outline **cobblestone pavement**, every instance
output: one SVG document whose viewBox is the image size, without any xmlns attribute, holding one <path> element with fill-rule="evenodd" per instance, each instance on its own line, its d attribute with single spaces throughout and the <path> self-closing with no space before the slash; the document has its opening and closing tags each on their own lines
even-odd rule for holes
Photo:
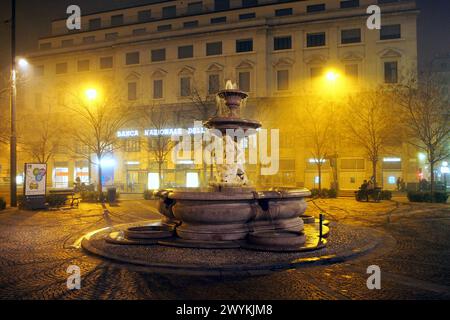
<svg viewBox="0 0 450 320">
<path fill-rule="evenodd" d="M 0 299 L 450 299 L 450 205 L 411 204 L 404 201 L 387 201 L 380 203 L 358 203 L 351 199 L 334 199 L 330 200 L 317 200 L 309 205 L 309 213 L 318 214 L 320 210 L 325 211 L 329 219 L 350 225 L 370 227 L 389 234 L 397 241 L 391 247 L 379 248 L 365 256 L 338 264 L 287 271 L 264 276 L 248 278 L 218 278 L 146 274 L 133 271 L 88 255 L 73 245 L 78 238 L 87 232 L 111 225 L 158 217 L 150 202 L 142 200 L 122 201 L 118 206 L 108 207 L 106 213 L 100 205 L 81 204 L 79 209 L 67 209 L 43 212 L 31 212 L 7 210 L 0 213 Z M 82 279 L 82 290 L 70 291 L 66 289 L 67 269 L 71 264 L 81 267 Z M 381 290 L 368 290 L 366 286 L 367 275 L 366 270 L 369 265 L 378 265 L 381 269 Z"/>
</svg>

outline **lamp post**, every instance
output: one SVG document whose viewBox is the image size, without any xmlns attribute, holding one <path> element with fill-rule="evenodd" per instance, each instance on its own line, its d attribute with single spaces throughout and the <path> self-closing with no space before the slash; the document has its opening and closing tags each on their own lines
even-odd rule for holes
<svg viewBox="0 0 450 320">
<path fill-rule="evenodd" d="M 11 81 L 10 104 L 10 117 L 11 125 L 10 148 L 10 203 L 11 207 L 17 207 L 17 183 L 16 179 L 17 173 L 17 159 L 16 155 L 17 149 L 16 145 L 17 143 L 16 120 L 16 31 L 15 33 L 16 25 L 16 4 L 15 0 L 12 0 L 11 3 Z"/>
</svg>

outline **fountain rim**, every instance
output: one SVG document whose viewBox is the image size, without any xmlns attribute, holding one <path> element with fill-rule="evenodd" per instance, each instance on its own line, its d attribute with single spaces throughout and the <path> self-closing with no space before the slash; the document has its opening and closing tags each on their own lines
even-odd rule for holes
<svg viewBox="0 0 450 320">
<path fill-rule="evenodd" d="M 308 189 L 276 190 L 270 191 L 253 191 L 255 190 L 244 191 L 241 189 L 237 189 L 237 191 L 230 191 L 226 192 L 222 191 L 210 191 L 182 190 L 175 189 L 171 190 L 168 190 L 167 196 L 169 199 L 178 200 L 207 201 L 235 201 L 239 200 L 243 201 L 254 200 L 286 200 L 310 197 L 311 193 Z"/>
<path fill-rule="evenodd" d="M 245 99 L 249 97 L 249 94 L 245 92 L 238 89 L 226 89 L 218 92 L 217 95 L 218 96 L 223 99 L 227 96 L 238 96 L 242 98 L 243 99 Z"/>
</svg>

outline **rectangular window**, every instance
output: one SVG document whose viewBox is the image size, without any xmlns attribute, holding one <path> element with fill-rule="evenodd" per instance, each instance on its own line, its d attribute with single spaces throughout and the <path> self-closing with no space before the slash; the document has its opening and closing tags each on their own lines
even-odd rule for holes
<svg viewBox="0 0 450 320">
<path fill-rule="evenodd" d="M 96 18 L 94 19 L 90 19 L 89 22 L 89 30 L 96 30 L 101 28 L 101 18 Z"/>
<path fill-rule="evenodd" d="M 90 61 L 88 60 L 80 60 L 82 61 L 78 61 L 78 72 L 80 72 L 89 71 L 90 67 Z"/>
<path fill-rule="evenodd" d="M 124 145 L 125 143 L 125 151 L 128 152 L 140 152 L 140 140 L 138 139 L 128 139 L 130 140 L 125 140 Z"/>
<path fill-rule="evenodd" d="M 56 65 L 56 74 L 64 74 L 68 72 L 68 67 L 67 63 L 59 63 L 57 64 Z"/>
<path fill-rule="evenodd" d="M 347 78 L 354 79 L 358 79 L 359 75 L 359 71 L 358 64 L 347 64 L 349 65 L 345 65 L 345 73 Z"/>
<path fill-rule="evenodd" d="M 258 4 L 258 0 L 242 0 L 242 7 L 248 7 L 257 6 Z"/>
<path fill-rule="evenodd" d="M 289 71 L 287 70 L 278 70 L 277 73 L 277 90 L 281 91 L 284 90 L 288 90 L 289 88 Z"/>
<path fill-rule="evenodd" d="M 113 41 L 117 39 L 119 34 L 116 32 L 112 32 L 114 33 L 106 33 L 105 36 L 105 40 L 109 41 Z"/>
<path fill-rule="evenodd" d="M 386 25 L 381 27 L 380 34 L 380 40 L 398 39 L 401 38 L 401 26 L 400 24 L 396 24 L 394 25 Z"/>
<path fill-rule="evenodd" d="M 211 74 L 210 76 L 209 74 L 208 88 L 208 92 L 210 95 L 218 93 L 220 89 L 220 78 L 218 74 Z"/>
<path fill-rule="evenodd" d="M 222 42 L 215 42 L 211 43 L 207 43 L 206 46 L 206 54 L 207 56 L 220 55 L 222 54 Z"/>
<path fill-rule="evenodd" d="M 308 5 L 307 8 L 307 13 L 317 12 L 324 11 L 325 11 L 325 4 L 318 4 L 314 5 Z"/>
<path fill-rule="evenodd" d="M 398 0 L 378 0 L 378 4 L 392 3 L 400 1 Z"/>
<path fill-rule="evenodd" d="M 279 17 L 280 16 L 285 16 L 292 15 L 293 13 L 293 9 L 291 8 L 282 8 L 284 9 L 279 9 L 275 10 L 275 16 Z"/>
<path fill-rule="evenodd" d="M 164 48 L 162 49 L 155 49 L 151 51 L 151 60 L 152 62 L 156 62 L 165 61 L 166 59 L 166 49 Z"/>
<path fill-rule="evenodd" d="M 290 36 L 284 36 L 282 37 L 275 37 L 274 40 L 274 50 L 282 50 L 291 49 L 292 47 L 292 37 Z"/>
<path fill-rule="evenodd" d="M 215 18 L 211 18 L 210 23 L 211 21 L 211 25 L 212 24 L 226 23 L 227 20 L 226 17 L 217 17 Z"/>
<path fill-rule="evenodd" d="M 192 58 L 193 56 L 193 45 L 189 45 L 187 46 L 182 46 L 178 47 L 178 59 Z"/>
<path fill-rule="evenodd" d="M 239 89 L 245 92 L 249 92 L 251 91 L 250 80 L 250 72 L 246 71 L 244 72 L 239 72 L 238 75 L 238 81 Z"/>
<path fill-rule="evenodd" d="M 253 50 L 253 39 L 244 39 L 240 40 L 236 40 L 236 51 L 237 53 L 242 52 L 252 52 Z"/>
<path fill-rule="evenodd" d="M 344 170 L 364 170 L 365 168 L 365 160 L 363 159 L 341 159 L 341 169 Z"/>
<path fill-rule="evenodd" d="M 143 10 L 138 12 L 138 22 L 147 22 L 151 20 L 151 10 Z"/>
<path fill-rule="evenodd" d="M 156 99 L 162 99 L 163 97 L 163 81 L 162 79 L 158 79 L 153 81 L 153 98 Z"/>
<path fill-rule="evenodd" d="M 190 96 L 191 92 L 191 86 L 190 88 L 191 81 L 190 77 L 183 77 L 181 78 L 180 79 L 180 93 L 181 97 L 186 97 Z"/>
<path fill-rule="evenodd" d="M 61 46 L 64 47 L 69 47 L 74 45 L 74 40 L 72 39 L 65 39 L 67 40 L 62 40 L 61 42 Z"/>
<path fill-rule="evenodd" d="M 171 18 L 176 17 L 176 6 L 169 6 L 167 7 L 163 7 L 162 10 L 162 18 Z"/>
<path fill-rule="evenodd" d="M 198 14 L 202 12 L 203 10 L 203 3 L 201 2 L 192 2 L 194 3 L 189 3 L 187 7 L 187 13 L 190 14 Z"/>
<path fill-rule="evenodd" d="M 124 21 L 124 17 L 123 14 L 119 14 L 121 15 L 115 15 L 111 17 L 111 26 L 118 26 L 122 25 Z"/>
<path fill-rule="evenodd" d="M 398 64 L 395 60 L 395 62 L 386 62 L 384 63 L 384 67 L 385 83 L 397 83 L 398 81 Z"/>
<path fill-rule="evenodd" d="M 341 9 L 348 8 L 359 7 L 359 0 L 347 0 L 345 1 L 340 1 L 340 7 Z"/>
<path fill-rule="evenodd" d="M 113 68 L 113 57 L 101 57 L 100 60 L 100 69 L 109 69 Z"/>
<path fill-rule="evenodd" d="M 83 43 L 86 44 L 94 43 L 95 41 L 95 36 L 86 36 L 88 37 L 83 37 Z"/>
<path fill-rule="evenodd" d="M 230 9 L 230 1 L 228 0 L 215 0 L 214 3 L 214 10 L 217 11 L 222 10 L 226 10 Z"/>
<path fill-rule="evenodd" d="M 140 53 L 138 52 L 131 52 L 126 54 L 126 65 L 140 64 Z"/>
<path fill-rule="evenodd" d="M 323 74 L 323 68 L 321 67 L 312 67 L 310 70 L 311 79 L 313 79 L 313 80 L 318 78 L 322 76 Z"/>
<path fill-rule="evenodd" d="M 41 43 L 39 46 L 40 50 L 44 50 L 51 49 L 52 45 L 51 43 Z"/>
<path fill-rule="evenodd" d="M 128 85 L 128 100 L 130 101 L 137 100 L 137 83 L 135 82 L 129 82 Z"/>
<path fill-rule="evenodd" d="M 133 33 L 134 36 L 138 36 L 146 34 L 146 28 L 137 28 L 139 29 L 134 29 L 132 33 Z"/>
<path fill-rule="evenodd" d="M 254 13 L 247 13 L 243 14 L 240 14 L 239 17 L 240 20 L 252 19 L 256 18 L 256 14 Z"/>
<path fill-rule="evenodd" d="M 361 41 L 361 29 L 349 29 L 345 30 L 341 30 L 341 44 L 360 43 Z"/>
<path fill-rule="evenodd" d="M 161 25 L 157 27 L 157 30 L 160 31 L 167 31 L 172 29 L 172 25 L 170 24 L 166 25 Z"/>
<path fill-rule="evenodd" d="M 188 21 L 183 23 L 183 27 L 186 28 L 193 28 L 198 27 L 199 23 L 198 19 L 193 21 Z"/>
<path fill-rule="evenodd" d="M 61 168 L 63 167 L 55 167 L 54 172 L 54 177 L 53 184 L 55 188 L 68 188 L 69 184 L 69 170 L 67 167 Z"/>
<path fill-rule="evenodd" d="M 311 33 L 307 34 L 307 47 L 316 47 L 325 46 L 326 44 L 326 37 L 325 32 L 321 32 L 319 33 Z"/>
</svg>

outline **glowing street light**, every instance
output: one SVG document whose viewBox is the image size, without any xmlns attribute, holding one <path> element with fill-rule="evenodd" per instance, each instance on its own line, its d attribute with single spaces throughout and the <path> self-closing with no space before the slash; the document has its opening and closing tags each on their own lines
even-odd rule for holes
<svg viewBox="0 0 450 320">
<path fill-rule="evenodd" d="M 18 61 L 18 66 L 22 69 L 27 69 L 29 65 L 29 63 L 26 59 L 22 58 L 21 57 Z"/>
<path fill-rule="evenodd" d="M 95 100 L 96 98 L 97 100 L 98 94 L 98 93 L 96 89 L 90 88 L 85 91 L 86 98 L 91 101 Z"/>
<path fill-rule="evenodd" d="M 336 71 L 332 70 L 330 70 L 326 72 L 325 76 L 327 80 L 331 82 L 335 82 L 339 77 L 339 75 Z"/>
</svg>

